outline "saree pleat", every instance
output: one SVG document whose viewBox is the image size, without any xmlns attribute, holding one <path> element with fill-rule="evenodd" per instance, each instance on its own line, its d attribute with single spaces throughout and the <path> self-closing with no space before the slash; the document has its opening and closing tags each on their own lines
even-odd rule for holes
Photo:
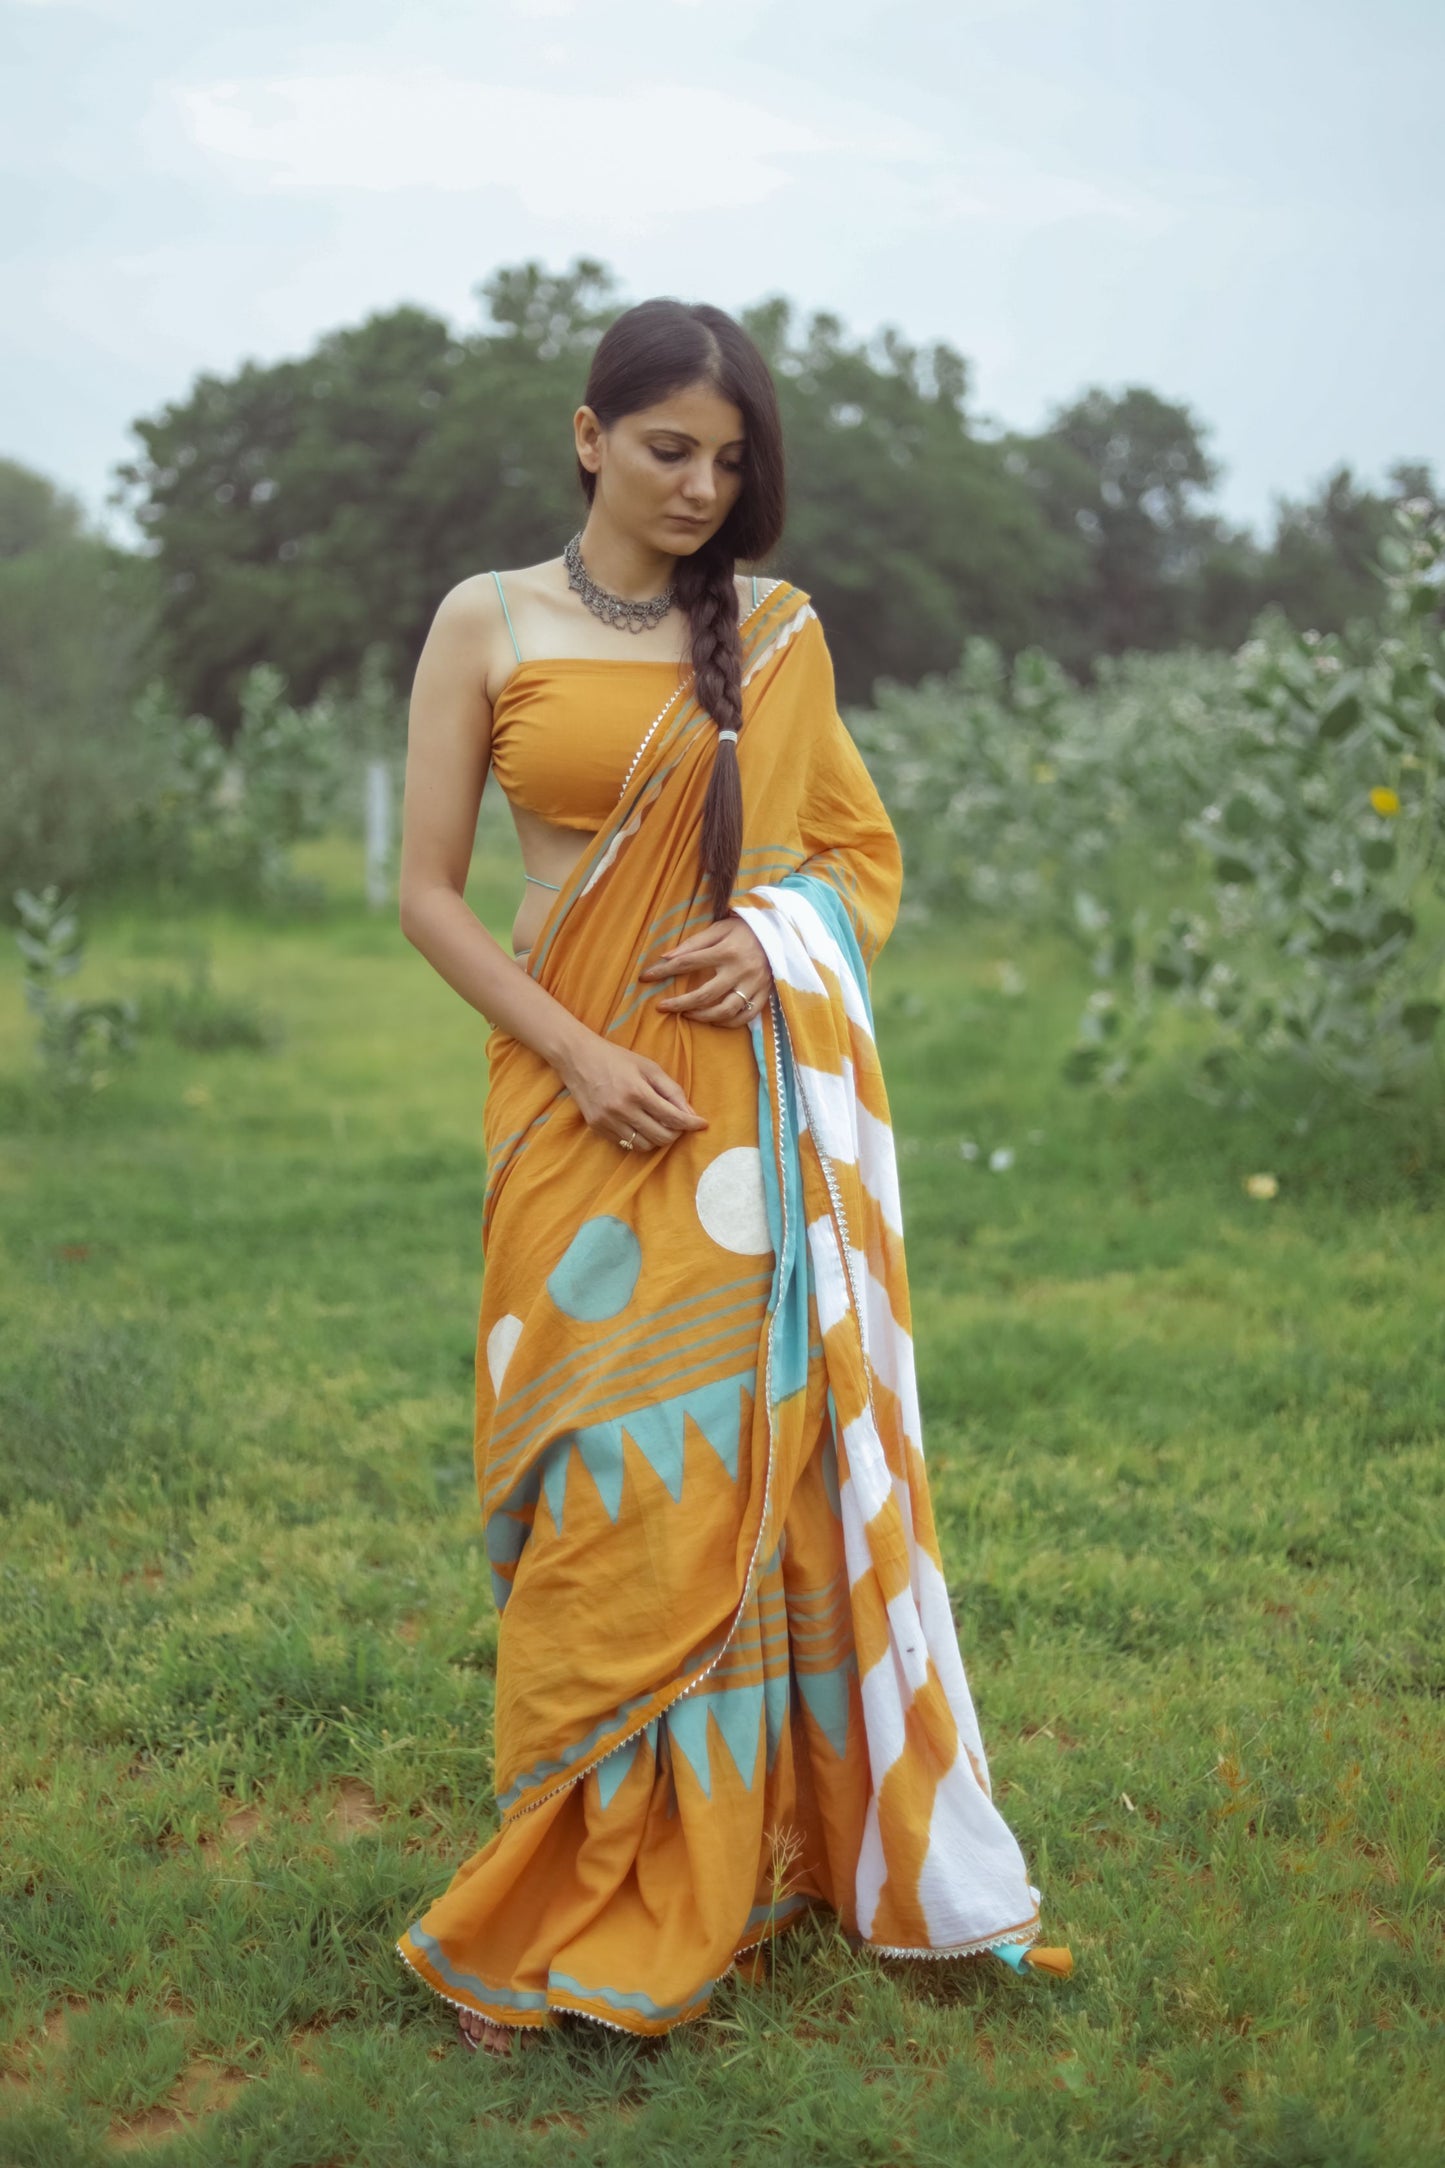
<svg viewBox="0 0 1445 2168">
<path fill-rule="evenodd" d="M 590 1131 L 554 1070 L 503 1030 L 489 1036 L 482 1295 L 477 1334 L 476 1475 L 499 1623 L 494 1726 L 497 1830 L 395 1945 L 436 1993 L 503 2023 L 545 2026 L 564 2010 L 646 2034 L 698 2017 L 739 1954 L 820 1905 L 853 1937 L 885 1950 L 942 1957 L 1036 1941 L 1038 1892 L 996 1807 L 944 1585 L 922 1458 L 891 1126 L 872 1030 L 869 971 L 895 920 L 903 875 L 896 835 L 836 706 L 831 661 L 808 596 L 783 581 L 743 620 L 743 722 L 737 746 L 746 840 L 732 907 L 763 943 L 775 981 L 768 1009 L 745 1030 L 716 1028 L 655 1006 L 675 982 L 638 977 L 651 959 L 711 922 L 697 836 L 717 731 L 683 684 L 645 729 L 615 813 L 573 866 L 525 964 L 583 1022 L 664 1066 L 708 1125 L 632 1154 Z"/>
</svg>

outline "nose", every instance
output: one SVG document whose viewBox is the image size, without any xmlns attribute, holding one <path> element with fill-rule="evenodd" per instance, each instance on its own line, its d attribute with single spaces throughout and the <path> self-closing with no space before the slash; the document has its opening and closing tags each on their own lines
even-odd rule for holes
<svg viewBox="0 0 1445 2168">
<path fill-rule="evenodd" d="M 704 463 L 689 470 L 685 482 L 685 497 L 692 511 L 700 517 L 711 511 L 715 503 L 716 487 L 710 464 Z"/>
</svg>

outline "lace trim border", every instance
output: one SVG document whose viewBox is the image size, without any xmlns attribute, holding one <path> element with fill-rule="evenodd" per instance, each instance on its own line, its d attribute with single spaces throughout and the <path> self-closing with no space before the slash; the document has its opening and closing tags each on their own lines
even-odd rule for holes
<svg viewBox="0 0 1445 2168">
<path fill-rule="evenodd" d="M 996 1948 L 1020 1942 L 1029 1947 L 1039 1939 L 1037 1919 L 1021 1929 L 1014 1929 L 983 1939 L 939 1949 L 924 1949 L 878 1944 L 861 1937 L 859 1946 L 879 1955 L 905 1959 L 937 1960 L 964 1959 L 991 1953 Z M 447 2004 L 493 2023 L 519 2030 L 548 2030 L 548 2021 L 500 2017 L 450 1995 L 435 1985 L 412 1961 L 398 1940 L 392 1946 L 411 1974 Z M 659 2035 L 605 2018 L 571 2003 L 549 2003 L 550 2011 L 570 2014 L 633 2037 L 650 2038 Z M 751 1940 L 738 1945 L 724 1979 L 739 1960 L 773 1939 L 796 1920 L 791 1919 L 767 1926 Z M 669 2031 L 682 2024 L 693 2022 L 704 2013 L 701 2009 L 691 2018 L 680 2018 L 662 2031 Z"/>
</svg>

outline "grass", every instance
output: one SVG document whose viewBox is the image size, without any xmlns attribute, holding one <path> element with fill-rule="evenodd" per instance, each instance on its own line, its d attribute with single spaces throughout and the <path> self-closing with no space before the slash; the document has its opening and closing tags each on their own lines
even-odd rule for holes
<svg viewBox="0 0 1445 2168">
<path fill-rule="evenodd" d="M 1427 1094 L 1392 1115 L 1224 1116 L 1183 1095 L 1168 1053 L 1125 1100 L 1101 1103 L 1057 1081 L 1080 999 L 1068 954 L 985 925 L 888 948 L 873 982 L 900 1157 L 925 1433 L 950 1585 L 999 1801 L 1044 1894 L 1044 1939 L 1073 1947 L 1071 1980 L 1017 1979 L 996 1961 L 901 1965 L 854 1952 L 817 1918 L 786 1935 L 757 1979 L 724 1982 L 706 2018 L 651 2046 L 581 2025 L 510 2068 L 454 2051 L 449 2011 L 403 1969 L 391 1942 L 491 1828 L 489 1730 L 495 1633 L 469 1453 L 486 1027 L 362 901 L 348 845 L 311 852 L 334 901 L 311 923 L 128 911 L 92 918 L 83 990 L 134 991 L 194 1028 L 144 1036 L 139 1059 L 63 1123 L 36 1093 L 13 953 L 0 963 L 0 1510 L 0 2008 L 0 2162 L 73 2168 L 136 2153 L 177 2164 L 788 2162 L 1403 2168 L 1440 2158 L 1441 1940 L 1442 1112 Z M 502 857 L 482 858 L 472 900 L 503 939 L 516 885 Z M 211 994 L 172 1001 L 200 942 L 212 960 Z"/>
</svg>

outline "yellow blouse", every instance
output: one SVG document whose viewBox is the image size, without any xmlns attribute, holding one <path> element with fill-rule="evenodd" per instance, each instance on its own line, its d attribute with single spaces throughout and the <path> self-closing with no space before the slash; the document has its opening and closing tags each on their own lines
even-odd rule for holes
<svg viewBox="0 0 1445 2168">
<path fill-rule="evenodd" d="M 539 657 L 518 663 L 493 706 L 491 757 L 496 776 L 509 800 L 553 824 L 596 833 L 611 816 L 632 758 L 664 698 L 685 673 L 677 661 L 624 658 Z"/>
</svg>

